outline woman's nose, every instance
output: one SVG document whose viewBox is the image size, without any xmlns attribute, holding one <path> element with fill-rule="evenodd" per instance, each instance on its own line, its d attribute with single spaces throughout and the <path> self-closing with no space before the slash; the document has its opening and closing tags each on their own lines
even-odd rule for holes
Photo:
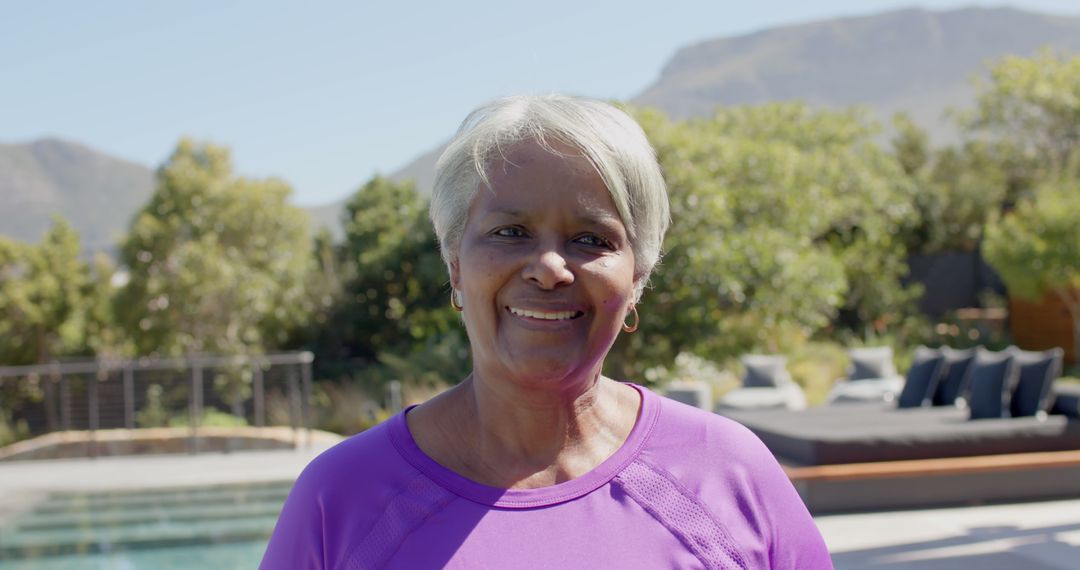
<svg viewBox="0 0 1080 570">
<path fill-rule="evenodd" d="M 553 289 L 560 286 L 571 284 L 574 280 L 574 275 L 568 266 L 567 261 L 563 254 L 556 250 L 548 248 L 537 252 L 526 265 L 523 271 L 523 277 L 532 282 L 543 289 Z"/>
</svg>

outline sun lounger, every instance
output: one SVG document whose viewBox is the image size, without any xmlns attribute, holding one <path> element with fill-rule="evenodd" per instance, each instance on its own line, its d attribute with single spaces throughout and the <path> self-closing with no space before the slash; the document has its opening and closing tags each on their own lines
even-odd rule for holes
<svg viewBox="0 0 1080 570">
<path fill-rule="evenodd" d="M 794 382 L 786 369 L 786 357 L 777 355 L 745 355 L 741 359 L 744 369 L 741 387 L 726 393 L 717 405 L 717 410 L 730 409 L 740 410 L 767 409 L 801 410 L 806 407 L 805 395 L 799 385 Z"/>
<path fill-rule="evenodd" d="M 826 400 L 828 404 L 877 402 L 892 402 L 903 388 L 904 378 L 897 374 L 893 361 L 893 351 L 890 346 L 857 348 L 847 351 L 851 361 L 846 377 L 838 381 L 828 395 Z"/>
<path fill-rule="evenodd" d="M 903 508 L 997 500 L 1045 499 L 1080 493 L 1080 385 L 1049 386 L 1061 371 L 1061 349 L 1029 353 L 1012 347 L 999 353 L 981 349 L 966 354 L 956 351 L 918 350 L 905 387 L 895 405 L 881 402 L 812 408 L 798 413 L 779 410 L 726 410 L 721 412 L 753 430 L 785 466 L 813 513 L 872 508 Z M 952 374 L 951 397 L 967 406 L 927 406 Z"/>
</svg>

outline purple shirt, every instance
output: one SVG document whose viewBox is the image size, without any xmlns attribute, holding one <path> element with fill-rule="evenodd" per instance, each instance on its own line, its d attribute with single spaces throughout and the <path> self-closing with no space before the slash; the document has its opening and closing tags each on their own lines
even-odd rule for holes
<svg viewBox="0 0 1080 570">
<path fill-rule="evenodd" d="M 442 467 L 419 449 L 408 430 L 404 412 L 335 446 L 315 459 L 300 476 L 286 502 L 262 562 L 261 569 L 474 568 L 744 568 L 825 569 L 833 567 L 823 539 L 796 491 L 769 451 L 751 432 L 733 421 L 660 397 L 637 385 L 643 400 L 636 424 L 622 447 L 595 469 L 573 480 L 537 489 L 501 489 L 478 484 Z"/>
</svg>

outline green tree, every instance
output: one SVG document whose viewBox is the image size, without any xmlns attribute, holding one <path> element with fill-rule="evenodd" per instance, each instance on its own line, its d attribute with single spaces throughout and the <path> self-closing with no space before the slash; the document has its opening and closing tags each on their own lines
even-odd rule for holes
<svg viewBox="0 0 1080 570">
<path fill-rule="evenodd" d="M 1031 58 L 1008 56 L 991 66 L 989 81 L 980 82 L 976 110 L 962 121 L 972 134 L 988 134 L 995 140 L 1008 142 L 1009 147 L 1027 159 L 1018 163 L 1032 172 L 1027 177 L 1044 180 L 1053 178 L 1070 171 L 1076 173 L 1080 143 L 1080 56 L 1069 57 L 1046 49 Z"/>
<path fill-rule="evenodd" d="M 1005 156 L 1008 151 L 995 143 L 973 140 L 957 146 L 944 148 L 934 152 L 920 169 L 909 174 L 916 189 L 914 200 L 917 223 L 909 227 L 903 238 L 910 253 L 927 254 L 948 251 L 974 251 L 982 238 L 985 223 L 1009 201 L 1010 188 L 1018 184 L 1026 184 L 1010 178 L 1009 164 Z M 902 161 L 901 149 L 897 148 L 898 158 Z"/>
<path fill-rule="evenodd" d="M 1074 180 L 1046 184 L 1031 200 L 1021 201 L 1015 210 L 988 226 L 984 247 L 986 259 L 1001 275 L 1011 294 L 1037 301 L 1047 294 L 1058 296 L 1067 308 L 1072 319 L 1074 359 L 1080 357 L 1080 220 L 1080 185 Z"/>
<path fill-rule="evenodd" d="M 91 278 L 88 266 L 79 259 L 80 247 L 78 234 L 63 219 L 56 218 L 53 225 L 39 244 L 31 245 L 0 238 L 0 355 L 0 362 L 15 365 L 47 362 L 56 358 L 84 352 L 87 332 L 81 326 L 84 320 L 83 304 Z"/>
<path fill-rule="evenodd" d="M 344 285 L 350 274 L 348 272 L 351 266 L 343 261 L 339 247 L 334 243 L 332 233 L 324 226 L 314 235 L 312 252 L 314 263 L 313 269 L 309 274 L 309 279 L 306 289 L 315 306 L 307 329 L 297 332 L 302 334 L 303 338 L 300 342 L 310 344 L 322 328 L 326 327 L 332 311 L 341 300 L 344 293 Z"/>
<path fill-rule="evenodd" d="M 642 302 L 642 332 L 622 339 L 618 358 L 635 366 L 665 363 L 680 352 L 694 352 L 718 361 L 749 350 L 781 350 L 832 323 L 842 309 L 856 326 L 886 321 L 905 310 L 918 291 L 902 289 L 898 279 L 907 271 L 904 246 L 895 236 L 913 222 L 912 187 L 896 159 L 873 144 L 874 127 L 857 112 L 815 112 L 800 104 L 777 104 L 754 107 L 720 109 L 710 118 L 675 123 L 649 110 L 637 114 L 656 148 L 667 179 L 672 206 L 673 225 L 665 242 L 666 253 Z"/>
<path fill-rule="evenodd" d="M 341 275 L 343 284 L 338 301 L 318 342 L 319 352 L 339 361 L 354 359 L 382 362 L 402 375 L 402 365 L 438 358 L 438 354 L 462 355 L 464 340 L 460 319 L 450 307 L 448 279 L 431 224 L 427 217 L 428 202 L 417 193 L 411 182 L 396 182 L 376 176 L 354 194 L 346 204 L 344 225 L 345 238 L 340 250 L 337 274 Z M 456 381 L 459 368 L 439 371 L 447 381 Z"/>
<path fill-rule="evenodd" d="M 183 139 L 167 162 L 157 172 L 157 186 L 151 199 L 135 218 L 121 249 L 121 259 L 129 274 L 128 282 L 116 297 L 117 312 L 139 354 L 175 355 L 200 352 L 226 354 L 256 353 L 281 346 L 288 338 L 290 330 L 303 324 L 312 307 L 304 288 L 311 263 L 306 213 L 286 203 L 291 188 L 279 180 L 250 180 L 234 175 L 228 150 L 224 148 Z"/>
<path fill-rule="evenodd" d="M 94 270 L 79 258 L 79 237 L 63 219 L 56 218 L 52 227 L 38 244 L 25 244 L 0 238 L 0 364 L 7 365 L 39 364 L 65 357 L 90 354 L 111 339 L 100 334 L 103 329 L 112 327 L 110 314 L 94 312 L 94 302 L 109 293 L 102 285 L 102 280 L 108 281 L 105 268 L 96 263 Z M 46 394 L 34 378 L 27 381 L 0 383 L 0 399 L 4 409 L 0 411 L 0 445 L 29 436 L 23 408 L 41 401 Z"/>
<path fill-rule="evenodd" d="M 100 358 L 107 357 L 130 356 L 133 352 L 131 340 L 117 321 L 116 307 L 113 301 L 118 291 L 115 281 L 118 275 L 114 262 L 104 253 L 98 252 L 91 262 L 90 278 L 86 280 L 82 302 L 81 325 L 85 333 L 86 352 Z"/>
<path fill-rule="evenodd" d="M 1077 151 L 1080 141 L 1080 107 L 1077 103 L 1080 83 L 1080 58 L 1067 58 L 1046 50 L 1032 58 L 1006 57 L 990 66 L 988 79 L 977 81 L 977 108 L 957 116 L 966 139 L 960 144 L 933 152 L 927 152 L 927 136 L 906 117 L 897 117 L 893 151 L 918 188 L 916 201 L 920 222 L 905 238 L 912 252 L 971 251 L 977 248 L 989 217 L 1025 198 L 1042 182 L 1079 172 Z"/>
<path fill-rule="evenodd" d="M 932 151 L 931 151 L 928 133 L 920 127 L 905 113 L 896 113 L 892 119 L 895 133 L 891 141 L 894 154 L 903 170 L 910 176 L 915 177 L 925 170 L 930 161 Z"/>
</svg>

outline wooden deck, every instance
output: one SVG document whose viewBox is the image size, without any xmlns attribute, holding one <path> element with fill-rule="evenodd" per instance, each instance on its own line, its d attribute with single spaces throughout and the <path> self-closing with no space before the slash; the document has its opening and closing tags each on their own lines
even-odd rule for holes
<svg viewBox="0 0 1080 570">
<path fill-rule="evenodd" d="M 815 514 L 850 511 L 916 508 L 953 505 L 968 505 L 1010 501 L 1023 501 L 1066 498 L 1080 498 L 1080 450 L 1008 454 L 797 467 L 784 468 L 810 510 Z"/>
<path fill-rule="evenodd" d="M 895 461 L 798 467 L 784 467 L 788 475 L 793 481 L 841 481 L 865 479 L 911 477 L 922 477 L 928 475 L 951 475 L 1080 466 L 1080 450 L 1028 453 Z"/>
</svg>

